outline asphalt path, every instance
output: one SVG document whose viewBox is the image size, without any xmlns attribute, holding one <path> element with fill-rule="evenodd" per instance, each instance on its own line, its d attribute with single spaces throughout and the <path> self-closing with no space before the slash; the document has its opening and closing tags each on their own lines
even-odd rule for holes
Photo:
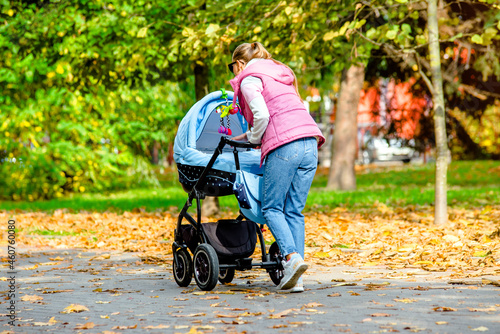
<svg viewBox="0 0 500 334">
<path fill-rule="evenodd" d="M 230 285 L 219 284 L 210 292 L 201 291 L 193 281 L 187 288 L 178 287 L 173 278 L 170 257 L 145 257 L 140 254 L 112 251 L 103 252 L 72 249 L 17 249 L 15 275 L 11 274 L 5 260 L 0 271 L 0 291 L 3 296 L 9 294 L 9 276 L 15 276 L 14 316 L 10 317 L 10 299 L 0 298 L 0 333 L 243 333 L 395 333 L 500 333 L 500 276 L 489 276 L 454 279 L 451 272 L 429 272 L 418 268 L 394 270 L 382 267 L 322 267 L 314 265 L 304 274 L 305 292 L 296 294 L 279 293 L 266 272 L 261 269 L 238 272 Z"/>
</svg>

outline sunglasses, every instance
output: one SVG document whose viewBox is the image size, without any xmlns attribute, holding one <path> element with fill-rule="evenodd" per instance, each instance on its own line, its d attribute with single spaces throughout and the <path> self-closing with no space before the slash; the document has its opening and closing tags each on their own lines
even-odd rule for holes
<svg viewBox="0 0 500 334">
<path fill-rule="evenodd" d="M 233 62 L 229 64 L 228 63 L 228 68 L 230 72 L 234 74 L 234 65 L 238 62 L 234 61 L 236 62 Z"/>
</svg>

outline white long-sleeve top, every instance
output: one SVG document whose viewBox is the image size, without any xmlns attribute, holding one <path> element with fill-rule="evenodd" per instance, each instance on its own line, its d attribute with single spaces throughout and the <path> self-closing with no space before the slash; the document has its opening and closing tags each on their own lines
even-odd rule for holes
<svg viewBox="0 0 500 334">
<path fill-rule="evenodd" d="M 262 94 L 263 88 L 262 80 L 260 78 L 253 76 L 248 76 L 242 80 L 240 87 L 241 91 L 253 114 L 253 127 L 247 131 L 247 137 L 249 142 L 255 144 L 260 144 L 264 133 L 269 123 L 269 111 Z M 249 61 L 245 67 L 255 63 L 263 59 L 256 58 Z"/>
</svg>

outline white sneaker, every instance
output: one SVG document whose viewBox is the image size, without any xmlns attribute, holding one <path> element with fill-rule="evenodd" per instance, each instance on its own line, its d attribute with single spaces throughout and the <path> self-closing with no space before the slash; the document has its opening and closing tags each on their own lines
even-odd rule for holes
<svg viewBox="0 0 500 334">
<path fill-rule="evenodd" d="M 297 282 L 295 286 L 291 289 L 290 288 L 290 293 L 299 293 L 304 292 L 304 286 L 303 282 L 302 277 L 300 277 Z"/>
<path fill-rule="evenodd" d="M 300 277 L 295 286 L 292 288 L 288 290 L 278 290 L 277 293 L 280 294 L 286 294 L 297 293 L 301 293 L 305 291 L 304 286 L 302 279 L 302 277 Z"/>
<path fill-rule="evenodd" d="M 278 286 L 278 290 L 285 290 L 292 289 L 296 284 L 302 274 L 307 270 L 308 266 L 303 260 L 299 254 L 294 254 L 288 262 L 283 261 L 284 272 L 284 276 Z"/>
</svg>

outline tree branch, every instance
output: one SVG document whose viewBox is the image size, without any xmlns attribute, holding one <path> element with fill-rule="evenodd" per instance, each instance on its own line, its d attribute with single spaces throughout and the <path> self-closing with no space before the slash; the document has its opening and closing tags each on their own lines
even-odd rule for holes
<svg viewBox="0 0 500 334">
<path fill-rule="evenodd" d="M 334 57 L 331 61 L 326 64 L 320 66 L 314 67 L 306 67 L 305 71 L 310 71 L 322 69 L 329 66 L 330 65 L 337 59 L 335 58 Z"/>
<path fill-rule="evenodd" d="M 488 97 L 496 98 L 500 98 L 500 94 L 480 89 L 477 88 L 466 84 L 461 83 L 458 88 L 462 88 L 468 93 L 479 99 L 484 100 Z M 454 83 L 455 82 L 455 78 L 449 74 L 445 72 L 443 72 L 443 79 L 448 82 L 450 83 Z M 426 60 L 422 59 L 421 62 L 423 64 L 425 68 L 429 69 L 430 65 Z"/>
<path fill-rule="evenodd" d="M 417 52 L 414 53 L 418 68 L 418 72 L 419 72 L 422 78 L 425 82 L 430 92 L 434 95 L 434 88 L 432 83 L 428 76 L 422 71 L 422 67 L 420 64 L 420 58 Z"/>
</svg>

